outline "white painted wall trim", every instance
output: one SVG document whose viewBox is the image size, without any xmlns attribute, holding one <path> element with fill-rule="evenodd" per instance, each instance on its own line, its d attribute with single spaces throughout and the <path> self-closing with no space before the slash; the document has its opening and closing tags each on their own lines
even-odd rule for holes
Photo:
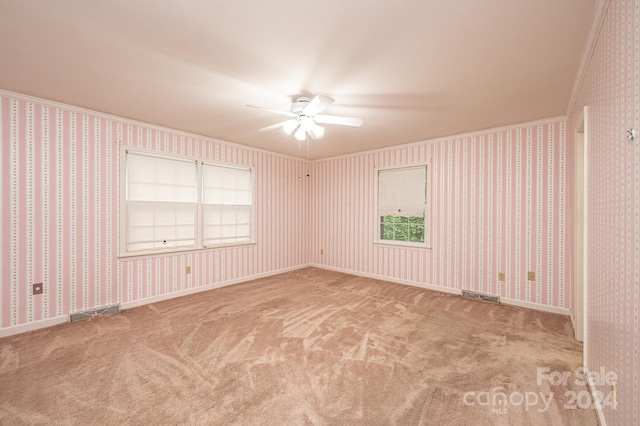
<svg viewBox="0 0 640 426">
<path fill-rule="evenodd" d="M 501 297 L 500 300 L 501 303 L 535 310 L 567 316 L 570 316 L 570 311 L 569 309 L 546 305 L 539 304 L 531 302 L 522 301 L 508 298 Z"/>
<path fill-rule="evenodd" d="M 584 368 L 587 379 L 587 386 L 593 402 L 601 398 L 596 397 L 596 390 L 595 386 L 593 382 L 593 377 L 590 373 L 590 371 L 586 364 L 585 364 Z M 598 418 L 599 424 L 601 426 L 606 426 L 606 421 L 603 409 L 601 404 L 596 405 L 596 410 Z"/>
<path fill-rule="evenodd" d="M 584 106 L 583 111 L 583 117 L 584 135 L 583 139 L 584 145 L 583 149 L 584 159 L 583 169 L 584 183 L 583 204 L 584 208 L 583 229 L 583 249 L 585 250 L 583 256 L 583 303 L 582 316 L 583 334 L 582 338 L 583 344 L 583 364 L 586 366 L 589 362 L 589 348 L 590 348 L 588 332 L 588 317 L 589 283 L 588 254 L 589 234 L 588 224 L 589 218 L 589 154 L 590 133 L 589 126 L 589 106 Z"/>
<path fill-rule="evenodd" d="M 307 266 L 359 276 L 390 282 L 422 288 L 457 295 L 461 295 L 461 290 L 448 288 L 435 285 L 412 281 L 399 279 L 373 274 L 333 267 L 325 265 L 312 263 Z M 500 297 L 500 303 L 509 305 L 522 307 L 535 310 L 570 316 L 570 310 L 568 309 L 528 302 L 505 298 Z"/>
<path fill-rule="evenodd" d="M 133 301 L 121 303 L 121 309 L 123 310 L 167 300 L 201 292 L 215 289 L 246 282 L 261 278 L 267 277 L 304 268 L 309 266 L 305 264 L 287 268 L 280 269 L 268 272 L 231 280 L 224 281 L 170 293 Z"/>
<path fill-rule="evenodd" d="M 590 32 L 583 53 L 581 63 L 575 78 L 573 87 L 569 101 L 566 116 L 571 118 L 571 116 L 576 104 L 579 91 L 581 87 L 588 65 L 590 62 L 600 31 L 609 4 L 609 0 L 597 0 L 595 7 Z"/>
<path fill-rule="evenodd" d="M 6 337 L 27 332 L 50 327 L 61 324 L 69 322 L 69 315 L 64 315 L 42 320 L 41 320 L 19 325 L 7 327 L 3 329 L 0 329 L 0 338 Z"/>
<path fill-rule="evenodd" d="M 432 144 L 459 139 L 470 138 L 474 136 L 478 136 L 490 133 L 494 133 L 526 127 L 533 127 L 538 125 L 553 124 L 568 120 L 571 117 L 565 116 L 556 116 L 548 118 L 525 122 L 512 124 L 498 127 L 483 129 L 465 133 L 457 134 L 419 141 L 396 145 L 391 145 L 386 147 L 368 150 L 342 155 L 311 160 L 310 163 L 319 163 L 332 160 L 349 158 L 373 153 L 389 151 L 428 144 Z"/>
<path fill-rule="evenodd" d="M 414 281 L 398 279 L 379 275 L 361 272 L 340 268 L 333 267 L 326 265 L 312 263 L 307 266 L 353 275 L 395 283 L 406 285 L 452 294 L 461 295 L 461 291 L 457 289 L 452 289 Z"/>
<path fill-rule="evenodd" d="M 237 279 L 220 282 L 198 287 L 139 300 L 121 303 L 121 310 L 127 309 L 171 299 L 192 294 L 215 289 L 258 279 L 304 268 L 310 266 L 305 264 L 292 267 L 280 269 Z M 0 338 L 6 337 L 35 330 L 46 328 L 60 324 L 69 322 L 69 315 L 65 315 L 52 318 L 0 329 Z"/>
<path fill-rule="evenodd" d="M 2 220 L 2 223 L 7 223 L 10 221 L 10 217 L 4 217 L 4 213 L 5 209 L 1 209 L 0 214 L 0 220 Z M 0 225 L 0 241 L 5 242 L 4 231 L 4 227 Z M 4 192 L 5 182 L 0 187 L 0 200 L 4 200 Z M 0 246 L 0 259 L 5 259 L 4 248 L 3 242 Z M 4 277 L 4 262 L 0 260 L 0 277 Z M 4 149 L 0 149 L 0 164 L 4 165 L 3 155 Z M 0 134 L 4 135 L 3 124 L 5 120 L 0 120 Z M 4 291 L 0 291 L 0 306 L 4 306 L 3 301 L 3 297 Z M 0 117 L 3 117 L 2 104 L 0 101 Z M 2 337 L 1 331 L 0 329 L 0 337 Z M 5 185 L 9 186 L 11 184 L 8 183 Z M 10 255 L 10 252 L 6 254 Z"/>
<path fill-rule="evenodd" d="M 268 154 L 275 156 L 307 163 L 308 161 L 304 159 L 263 149 L 224 140 L 214 138 L 207 136 L 161 126 L 105 113 L 41 98 L 0 89 L 0 96 L 22 100 L 28 102 L 32 102 L 55 108 L 64 109 L 69 111 L 115 121 L 136 126 L 142 126 L 156 130 L 183 136 L 201 139 L 214 142 L 222 143 L 226 145 Z"/>
<path fill-rule="evenodd" d="M 121 302 L 121 309 L 123 310 L 206 291 L 246 282 L 261 278 L 272 276 L 305 268 L 312 267 L 390 282 L 451 294 L 461 295 L 461 290 L 448 288 L 420 282 L 392 278 L 380 275 L 366 273 L 318 264 L 310 263 L 276 270 L 268 272 L 207 285 L 129 302 Z M 0 338 L 53 326 L 64 323 L 69 321 L 69 315 L 62 316 L 6 328 L 0 330 Z M 541 311 L 570 316 L 572 315 L 568 309 L 504 298 L 500 298 L 500 303 Z"/>
</svg>

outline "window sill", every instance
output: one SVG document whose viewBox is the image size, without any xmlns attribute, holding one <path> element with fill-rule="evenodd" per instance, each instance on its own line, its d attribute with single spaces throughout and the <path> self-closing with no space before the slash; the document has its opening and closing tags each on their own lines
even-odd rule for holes
<svg viewBox="0 0 640 426">
<path fill-rule="evenodd" d="M 148 251 L 137 253 L 128 253 L 118 256 L 118 260 L 142 259 L 151 258 L 164 257 L 211 251 L 248 246 L 255 246 L 257 242 L 251 242 L 249 243 L 243 243 L 214 246 L 199 248 L 191 248 L 177 249 L 169 251 L 162 251 L 156 252 Z"/>
<path fill-rule="evenodd" d="M 406 243 L 398 241 L 382 241 L 378 240 L 373 242 L 373 246 L 383 246 L 390 247 L 403 248 L 423 250 L 432 250 L 432 246 L 424 244 L 410 243 Z"/>
</svg>

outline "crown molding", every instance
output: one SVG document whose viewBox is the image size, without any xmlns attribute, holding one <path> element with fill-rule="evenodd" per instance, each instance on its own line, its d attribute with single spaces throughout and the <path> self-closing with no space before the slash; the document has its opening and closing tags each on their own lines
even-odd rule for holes
<svg viewBox="0 0 640 426">
<path fill-rule="evenodd" d="M 252 151 L 271 155 L 301 162 L 302 164 L 306 164 L 308 160 L 293 156 L 263 149 L 211 137 L 170 128 L 106 113 L 55 101 L 40 98 L 33 96 L 10 91 L 0 88 L 0 97 L 4 97 L 18 99 L 27 102 L 35 103 L 54 108 L 64 109 L 68 111 L 92 116 L 136 126 L 144 127 L 181 136 L 205 140 L 243 149 L 247 149 Z"/>
<path fill-rule="evenodd" d="M 584 77 L 594 51 L 609 4 L 611 0 L 597 0 L 592 21 L 592 23 L 588 39 L 583 52 L 582 60 L 574 81 L 574 84 L 569 101 L 566 115 L 570 118 L 573 112 Z"/>
<path fill-rule="evenodd" d="M 402 144 L 392 145 L 384 147 L 352 153 L 318 159 L 311 160 L 310 163 L 316 163 L 333 160 L 340 159 L 386 151 L 442 142 L 473 137 L 493 133 L 512 130 L 525 127 L 530 127 L 540 125 L 556 123 L 569 120 L 568 116 L 556 116 L 548 118 L 512 124 L 498 127 L 483 129 L 465 133 L 457 134 Z"/>
</svg>

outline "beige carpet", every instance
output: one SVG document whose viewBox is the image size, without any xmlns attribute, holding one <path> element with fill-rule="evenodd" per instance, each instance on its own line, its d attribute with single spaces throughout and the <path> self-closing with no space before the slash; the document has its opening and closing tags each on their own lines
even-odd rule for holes
<svg viewBox="0 0 640 426">
<path fill-rule="evenodd" d="M 585 391 L 571 380 L 565 385 L 551 386 L 547 380 L 537 385 L 537 367 L 549 367 L 551 371 L 573 371 L 580 365 L 582 346 L 571 338 L 570 322 L 567 317 L 471 300 L 417 288 L 310 268 L 21 335 L 0 339 L 0 424 L 151 424 L 396 425 L 597 425 L 595 410 L 565 409 L 566 391 Z M 528 407 L 519 398 L 541 393 L 552 398 L 547 410 L 542 400 Z M 493 405 L 491 396 L 502 390 L 507 397 L 507 405 Z"/>
</svg>

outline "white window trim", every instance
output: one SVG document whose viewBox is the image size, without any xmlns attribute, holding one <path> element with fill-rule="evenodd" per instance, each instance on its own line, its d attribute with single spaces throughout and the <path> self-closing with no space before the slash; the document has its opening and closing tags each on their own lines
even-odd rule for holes
<svg viewBox="0 0 640 426">
<path fill-rule="evenodd" d="M 431 238 L 432 230 L 431 215 L 432 206 L 431 199 L 432 195 L 431 170 L 431 160 L 424 162 L 396 166 L 384 167 L 376 167 L 374 170 L 374 217 L 374 231 L 373 244 L 378 245 L 417 248 L 428 249 L 432 249 Z M 378 183 L 380 171 L 422 167 L 426 167 L 426 181 L 425 214 L 425 226 L 424 233 L 425 241 L 422 243 L 388 240 L 382 240 L 380 237 L 380 219 L 378 216 Z"/>
<path fill-rule="evenodd" d="M 207 251 L 232 247 L 254 245 L 256 244 L 256 215 L 255 166 L 249 166 L 204 160 L 200 158 L 172 153 L 167 153 L 149 149 L 126 146 L 122 145 L 120 149 L 120 184 L 119 229 L 119 258 L 142 257 L 150 257 L 192 252 Z M 126 160 L 128 152 L 136 154 L 146 155 L 169 159 L 192 161 L 196 162 L 196 198 L 197 205 L 195 231 L 195 247 L 174 247 L 163 249 L 132 251 L 127 251 L 127 202 L 126 198 L 127 184 L 127 173 Z M 248 170 L 251 172 L 252 202 L 251 211 L 250 242 L 236 242 L 225 244 L 203 246 L 202 235 L 203 212 L 202 197 L 203 199 L 202 170 L 203 164 Z"/>
</svg>

